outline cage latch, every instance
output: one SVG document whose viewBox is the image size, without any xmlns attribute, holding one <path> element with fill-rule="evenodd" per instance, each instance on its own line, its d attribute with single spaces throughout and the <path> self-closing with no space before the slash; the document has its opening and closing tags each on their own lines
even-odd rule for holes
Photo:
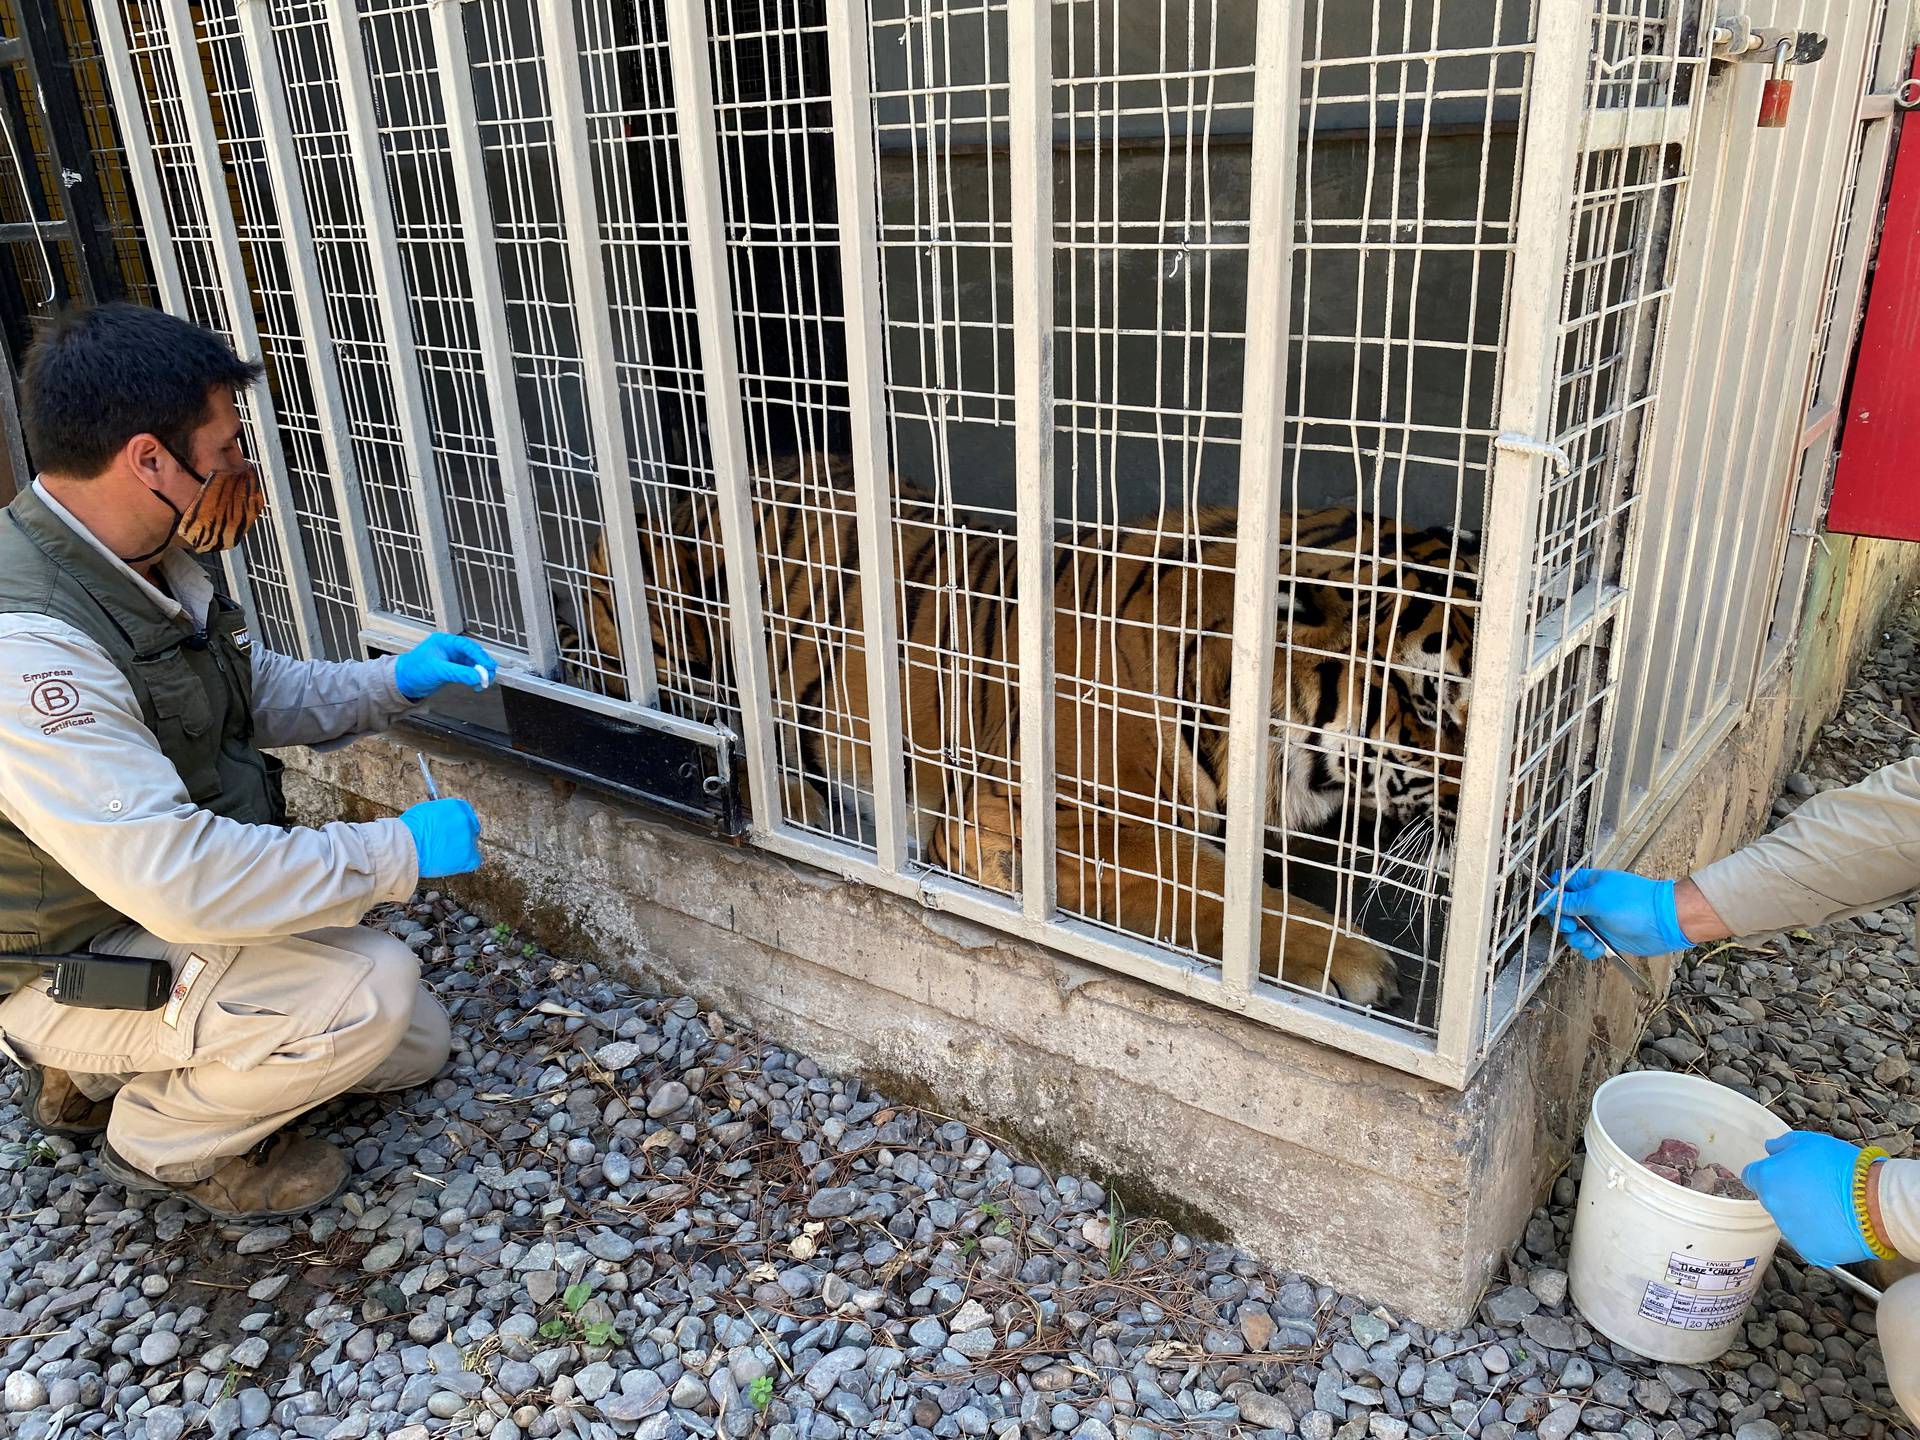
<svg viewBox="0 0 1920 1440">
<path fill-rule="evenodd" d="M 1573 468 L 1572 461 L 1563 447 L 1514 432 L 1503 432 L 1496 436 L 1493 444 L 1496 449 L 1547 460 L 1552 466 L 1556 477 L 1564 477 L 1570 474 Z"/>
</svg>

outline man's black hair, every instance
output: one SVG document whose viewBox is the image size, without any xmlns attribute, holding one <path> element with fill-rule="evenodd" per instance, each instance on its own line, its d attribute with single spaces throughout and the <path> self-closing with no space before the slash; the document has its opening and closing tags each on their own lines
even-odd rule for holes
<svg viewBox="0 0 1920 1440">
<path fill-rule="evenodd" d="M 128 303 L 112 303 L 65 312 L 29 351 L 22 379 L 22 419 L 30 460 L 41 471 L 75 477 L 99 475 L 133 436 L 150 433 L 179 453 L 188 455 L 192 434 L 205 420 L 213 388 L 245 389 L 261 379 L 262 366 L 242 359 L 221 339 L 197 325 L 157 310 Z"/>
</svg>

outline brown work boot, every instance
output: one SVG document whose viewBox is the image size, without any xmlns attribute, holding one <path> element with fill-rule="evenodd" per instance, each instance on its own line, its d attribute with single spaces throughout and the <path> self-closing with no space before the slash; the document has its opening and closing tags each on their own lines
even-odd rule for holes
<svg viewBox="0 0 1920 1440">
<path fill-rule="evenodd" d="M 116 1153 L 110 1142 L 101 1145 L 97 1161 L 104 1172 L 130 1190 L 168 1193 L 219 1219 L 241 1220 L 298 1214 L 332 1200 L 345 1188 L 351 1168 L 343 1152 L 322 1141 L 281 1131 L 245 1154 L 232 1158 L 207 1177 L 196 1182 L 164 1182 L 137 1169 Z"/>
<path fill-rule="evenodd" d="M 76 1138 L 98 1134 L 106 1129 L 112 1106 L 112 1099 L 95 1101 L 80 1091 L 67 1072 L 43 1066 L 26 1066 L 22 1091 L 22 1106 L 31 1122 L 45 1133 Z"/>
</svg>

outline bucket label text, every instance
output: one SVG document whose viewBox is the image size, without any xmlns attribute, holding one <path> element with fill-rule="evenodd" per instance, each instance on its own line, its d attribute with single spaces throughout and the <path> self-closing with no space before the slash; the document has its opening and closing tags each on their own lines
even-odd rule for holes
<svg viewBox="0 0 1920 1440">
<path fill-rule="evenodd" d="M 1673 1251 L 1669 1258 L 1667 1283 L 1653 1282 L 1648 1285 L 1639 1308 L 1640 1317 L 1685 1331 L 1712 1331 L 1737 1322 L 1743 1316 L 1759 1281 L 1758 1257 L 1735 1260 L 1712 1260 Z"/>
</svg>

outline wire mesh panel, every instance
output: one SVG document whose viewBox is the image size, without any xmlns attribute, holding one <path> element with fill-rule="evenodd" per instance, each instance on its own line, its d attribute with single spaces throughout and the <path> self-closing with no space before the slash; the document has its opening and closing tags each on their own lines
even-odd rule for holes
<svg viewBox="0 0 1920 1440">
<path fill-rule="evenodd" d="M 325 653 L 335 659 L 360 655 L 360 612 L 348 572 L 342 532 L 331 485 L 331 462 L 311 381 L 309 347 L 295 305 L 289 257 L 269 174 L 262 136 L 233 0 L 203 0 L 199 18 L 202 53 L 233 207 L 237 237 L 251 283 L 251 298 L 294 501 L 297 538 L 305 546 Z"/>
<path fill-rule="evenodd" d="M 376 295 L 365 216 L 330 29 L 329 0 L 268 0 L 272 35 L 293 136 L 301 192 L 309 221 L 314 263 L 319 271 L 333 361 L 338 373 L 367 538 L 374 563 L 370 602 L 376 609 L 422 622 L 433 620 L 427 577 L 428 558 L 420 541 L 425 528 L 407 478 L 412 462 L 403 436 L 394 382 L 394 354 Z"/>
<path fill-rule="evenodd" d="M 1475 1045 L 1484 1050 L 1543 976 L 1548 952 L 1537 923 L 1537 899 L 1553 877 L 1587 862 L 1597 838 L 1604 739 L 1616 697 L 1619 601 L 1626 570 L 1631 517 L 1643 494 L 1641 458 L 1661 384 L 1660 363 L 1673 296 L 1674 234 L 1693 172 L 1689 144 L 1608 144 L 1610 111 L 1686 112 L 1704 72 L 1706 35 L 1666 0 L 1603 0 L 1594 9 L 1568 229 L 1563 299 L 1549 345 L 1553 374 L 1544 409 L 1544 451 L 1518 627 L 1521 667 L 1504 802 L 1499 815 L 1490 955 Z"/>
<path fill-rule="evenodd" d="M 181 75 L 175 61 L 163 0 L 127 0 L 120 12 L 125 28 L 125 41 L 144 102 L 144 120 L 167 223 L 181 279 L 188 318 L 231 340 L 234 330 L 214 251 L 215 237 L 202 194 L 199 163 L 189 130 L 182 85 L 205 86 L 205 74 Z M 244 572 L 263 639 L 278 651 L 298 655 L 302 649 L 295 621 L 295 600 L 278 559 L 272 533 L 292 520 L 269 507 L 253 540 L 243 547 Z M 245 452 L 257 465 L 263 461 L 263 442 L 252 397 L 238 396 Z"/>
<path fill-rule="evenodd" d="M 436 476 L 446 521 L 449 553 L 460 611 L 471 634 L 514 648 L 524 647 L 524 623 L 494 436 L 495 419 L 484 393 L 476 317 L 465 258 L 440 81 L 441 63 L 432 29 L 430 0 L 375 0 L 358 8 L 393 223 L 415 336 L 414 360 L 423 383 Z"/>
<path fill-rule="evenodd" d="M 1015 492 L 1013 402 L 1006 6 L 977 0 L 935 5 L 878 0 L 869 6 L 872 105 L 887 364 L 886 404 L 895 472 L 891 492 L 908 809 L 928 867 L 1005 894 L 1017 893 L 1013 839 L 1018 832 Z"/>
<path fill-rule="evenodd" d="M 629 437 L 629 480 L 646 563 L 648 609 L 660 706 L 689 720 L 737 722 L 739 702 L 733 677 L 723 561 L 694 302 L 665 16 L 660 0 L 582 0 L 577 8 L 583 100 L 605 266 L 622 424 Z M 577 601 L 575 654 L 590 683 L 617 674 L 618 643 L 605 569 L 593 589 Z"/>
<path fill-rule="evenodd" d="M 1603 822 L 1626 842 L 1644 833 L 1746 707 L 1752 671 L 1768 626 L 1770 590 L 1790 509 L 1809 369 L 1818 353 L 1818 315 L 1827 308 L 1828 261 L 1848 175 L 1866 58 L 1884 13 L 1876 6 L 1785 0 L 1753 16 L 1754 22 L 1821 32 L 1830 42 L 1821 62 L 1798 70 L 1789 127 L 1762 132 L 1751 128 L 1765 65 L 1722 63 L 1702 90 L 1710 136 L 1698 161 L 1714 202 L 1687 222 L 1698 241 L 1684 248 L 1674 290 L 1686 309 L 1674 328 L 1673 377 L 1638 470 L 1647 508 L 1620 681 L 1622 705 L 1617 744 L 1607 758 Z M 1769 297 L 1760 324 L 1739 275 L 1809 276 Z"/>
<path fill-rule="evenodd" d="M 113 240 L 126 299 L 135 303 L 154 304 L 156 297 L 126 168 L 125 153 L 109 94 L 93 18 L 83 0 L 59 0 L 58 11 L 69 63 L 87 131 L 93 168 Z"/>
<path fill-rule="evenodd" d="M 872 755 L 860 593 L 861 570 L 849 449 L 851 435 L 824 0 L 713 0 L 708 9 L 714 107 L 747 454 L 751 468 L 759 583 L 765 599 L 772 710 L 785 820 L 800 830 L 859 845 L 872 843 Z"/>
<path fill-rule="evenodd" d="M 1841 82 L 1803 86 L 1810 127 L 1763 156 L 1727 123 L 1752 74 L 1717 75 L 1699 0 L 1364 0 L 1052 0 L 1038 16 L 1006 0 L 470 0 L 267 0 L 289 136 L 259 122 L 236 0 L 204 0 L 202 41 L 240 242 L 331 647 L 351 648 L 354 621 L 453 619 L 513 655 L 509 682 L 741 749 L 760 842 L 1275 1023 L 1459 1082 L 1534 990 L 1553 956 L 1533 908 L 1548 875 L 1587 860 L 1621 800 L 1676 773 L 1652 742 L 1676 727 L 1622 699 L 1658 693 L 1662 592 L 1693 631 L 1759 643 L 1716 610 L 1743 582 L 1681 519 L 1763 555 L 1738 474 L 1771 452 L 1728 427 L 1727 394 L 1792 388 L 1749 310 L 1699 311 L 1714 235 L 1736 236 L 1759 265 L 1804 259 L 1840 194 L 1820 171 Z M 224 295 L 168 48 L 142 0 L 127 0 L 132 56 L 186 310 L 218 324 Z M 303 389 L 324 327 L 352 466 L 344 550 L 323 472 L 332 383 Z M 1833 73 L 1865 64 L 1866 31 L 1825 0 L 1777 0 L 1779 22 L 1834 31 Z M 1725 697 L 1725 665 L 1671 703 L 1693 735 Z M 298 244 L 273 187 L 293 185 L 313 235 Z M 1665 384 L 1676 336 L 1706 381 Z M 1710 225 L 1690 231 L 1688 194 L 1707 184 Z M 289 597 L 269 569 L 257 585 L 269 610 Z"/>
</svg>

